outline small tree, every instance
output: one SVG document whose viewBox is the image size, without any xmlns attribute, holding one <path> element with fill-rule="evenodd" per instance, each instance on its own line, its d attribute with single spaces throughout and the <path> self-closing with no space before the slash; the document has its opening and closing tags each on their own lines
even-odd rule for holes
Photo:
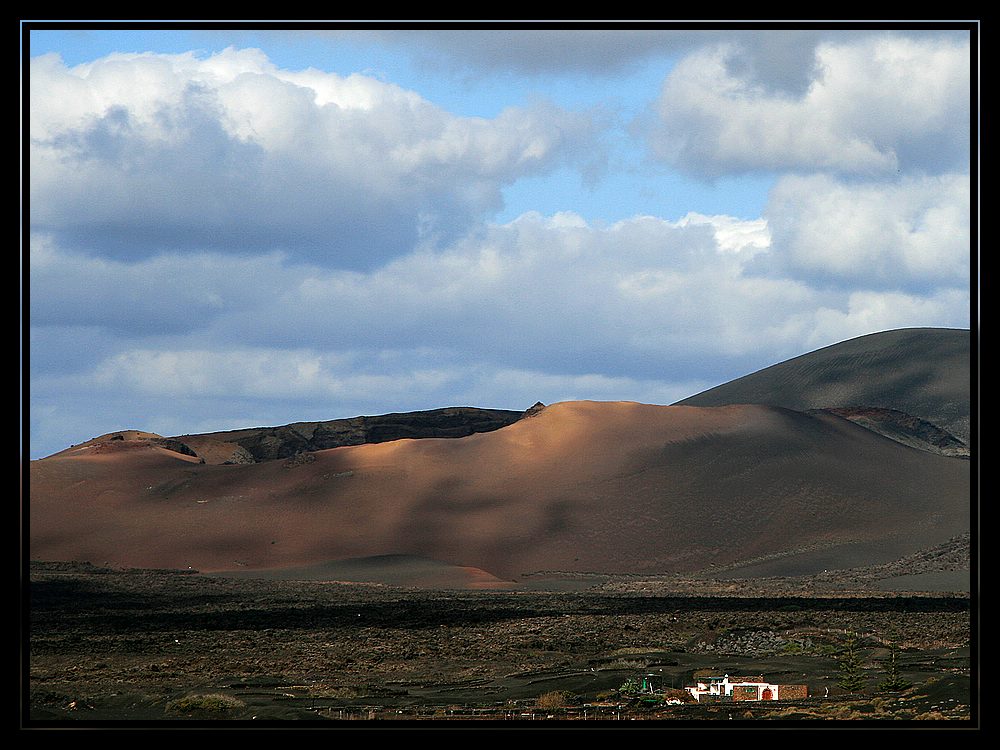
<svg viewBox="0 0 1000 750">
<path fill-rule="evenodd" d="M 550 691 L 539 696 L 536 702 L 537 707 L 547 709 L 554 709 L 566 706 L 574 702 L 574 695 L 567 691 Z"/>
<path fill-rule="evenodd" d="M 859 692 L 865 685 L 867 681 L 864 672 L 859 650 L 859 641 L 856 634 L 852 634 L 847 637 L 838 657 L 839 675 L 838 686 L 851 693 Z"/>
<path fill-rule="evenodd" d="M 619 693 L 626 695 L 638 695 L 641 691 L 641 686 L 638 680 L 634 678 L 627 678 L 619 688 Z"/>
<path fill-rule="evenodd" d="M 886 673 L 886 677 L 880 682 L 878 686 L 880 690 L 888 692 L 898 692 L 911 686 L 911 684 L 903 678 L 899 671 L 898 658 L 898 646 L 893 642 L 890 647 L 890 654 L 882 663 Z"/>
</svg>

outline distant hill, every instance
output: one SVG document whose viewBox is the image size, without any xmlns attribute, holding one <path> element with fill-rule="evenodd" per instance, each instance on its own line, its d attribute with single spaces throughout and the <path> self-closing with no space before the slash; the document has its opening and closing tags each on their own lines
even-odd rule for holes
<svg viewBox="0 0 1000 750">
<path fill-rule="evenodd" d="M 318 566 L 332 560 L 402 554 L 485 571 L 506 581 L 532 571 L 646 573 L 700 571 L 770 560 L 769 575 L 811 573 L 825 569 L 885 563 L 969 532 L 969 462 L 914 450 L 833 415 L 761 406 L 695 407 L 565 401 L 502 429 L 458 439 L 406 440 L 317 451 L 308 458 L 239 465 L 211 465 L 139 440 L 134 450 L 83 448 L 31 463 L 31 554 L 34 559 L 79 560 L 132 567 L 193 568 L 204 571 L 255 570 Z"/>
<path fill-rule="evenodd" d="M 958 329 L 912 328 L 875 333 L 832 345 L 768 367 L 683 400 L 678 404 L 694 406 L 717 406 L 731 404 L 762 404 L 798 410 L 874 407 L 910 415 L 945 430 L 968 446 L 970 442 L 970 396 L 971 368 L 970 331 Z"/>
<path fill-rule="evenodd" d="M 522 412 L 457 408 L 167 438 L 134 430 L 107 434 L 30 464 L 30 551 L 33 559 L 255 575 L 473 588 L 505 587 L 525 573 L 718 574 L 734 577 L 811 575 L 869 566 L 887 566 L 897 575 L 970 532 L 971 482 L 968 446 L 971 419 L 969 331 L 909 328 L 861 337 L 789 360 L 667 407 L 623 402 L 563 402 Z"/>
</svg>

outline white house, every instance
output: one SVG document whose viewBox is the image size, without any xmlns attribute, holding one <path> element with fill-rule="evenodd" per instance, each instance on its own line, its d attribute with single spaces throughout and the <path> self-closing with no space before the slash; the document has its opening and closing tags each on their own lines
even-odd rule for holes
<svg viewBox="0 0 1000 750">
<path fill-rule="evenodd" d="M 742 677 L 732 677 L 727 674 L 720 677 L 709 677 L 699 678 L 696 685 L 684 688 L 697 700 L 701 701 L 704 696 L 717 699 L 730 699 L 736 701 L 759 700 L 777 700 L 781 697 L 788 698 L 806 697 L 805 685 L 779 685 L 766 682 L 762 676 Z"/>
</svg>

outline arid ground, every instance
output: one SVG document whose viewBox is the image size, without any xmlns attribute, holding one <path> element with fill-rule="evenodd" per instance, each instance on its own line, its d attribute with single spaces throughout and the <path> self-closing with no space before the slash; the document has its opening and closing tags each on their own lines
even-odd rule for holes
<svg viewBox="0 0 1000 750">
<path fill-rule="evenodd" d="M 567 719 L 613 722 L 637 719 L 670 723 L 712 719 L 808 721 L 868 720 L 901 722 L 948 721 L 950 726 L 973 726 L 977 719 L 971 687 L 970 600 L 966 595 L 846 592 L 809 596 L 778 583 L 748 585 L 687 581 L 646 581 L 641 587 L 611 580 L 576 592 L 567 581 L 535 581 L 530 588 L 502 591 L 420 590 L 368 584 L 245 579 L 153 570 L 120 570 L 62 563 L 34 563 L 31 568 L 31 614 L 27 722 L 41 728 L 69 723 L 188 722 L 197 720 L 342 722 L 428 719 L 461 721 L 524 722 Z M 617 691 L 628 680 L 652 674 L 665 687 L 683 687 L 696 673 L 762 674 L 772 682 L 808 685 L 810 697 L 796 701 L 670 705 L 633 699 Z M 852 636 L 858 638 L 863 684 L 853 694 L 840 687 L 842 648 Z M 884 688 L 894 648 L 900 687 Z"/>
<path fill-rule="evenodd" d="M 30 463 L 26 537 L 31 563 L 24 571 L 30 620 L 24 661 L 26 721 L 47 725 L 90 722 L 442 719 L 529 722 L 547 720 L 851 720 L 977 725 L 975 612 L 978 508 L 977 422 L 970 403 L 970 337 L 967 331 L 908 329 L 860 337 L 772 366 L 671 406 L 618 402 L 569 401 L 512 412 L 465 407 L 171 437 L 135 430 L 105 434 Z M 777 685 L 807 685 L 810 697 L 792 701 L 691 704 L 682 688 L 704 674 L 761 675 Z M 639 697 L 622 686 L 649 677 L 680 703 Z M 852 642 L 857 664 L 846 667 Z"/>
</svg>

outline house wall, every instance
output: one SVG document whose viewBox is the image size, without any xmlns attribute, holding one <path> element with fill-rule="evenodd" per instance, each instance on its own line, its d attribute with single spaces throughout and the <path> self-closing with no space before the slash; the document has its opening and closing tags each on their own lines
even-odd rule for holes
<svg viewBox="0 0 1000 750">
<path fill-rule="evenodd" d="M 808 697 L 808 689 L 806 685 L 778 685 L 778 698 L 784 700 L 804 698 Z"/>
<path fill-rule="evenodd" d="M 734 701 L 755 701 L 759 699 L 759 687 L 756 685 L 734 685 L 732 689 L 732 697 Z"/>
<path fill-rule="evenodd" d="M 755 677 L 743 677 L 730 680 L 724 683 L 714 683 L 710 685 L 702 682 L 696 687 L 689 687 L 685 689 L 698 701 L 712 700 L 716 701 L 725 696 L 730 696 L 733 701 L 755 701 L 762 700 L 763 693 L 766 688 L 771 689 L 771 700 L 789 700 L 809 697 L 807 685 L 779 685 L 767 683 Z M 732 684 L 738 681 L 751 684 Z"/>
</svg>

